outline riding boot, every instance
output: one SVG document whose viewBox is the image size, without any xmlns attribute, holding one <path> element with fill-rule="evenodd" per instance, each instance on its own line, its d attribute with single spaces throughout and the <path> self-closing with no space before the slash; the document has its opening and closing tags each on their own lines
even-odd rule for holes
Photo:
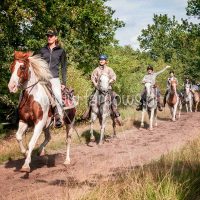
<svg viewBox="0 0 200 200">
<path fill-rule="evenodd" d="M 160 100 L 160 98 L 158 98 L 157 101 L 157 106 L 159 111 L 163 111 Z"/>
<path fill-rule="evenodd" d="M 137 111 L 141 111 L 143 107 L 143 100 L 141 98 L 140 103 L 137 107 L 136 109 Z"/>
<path fill-rule="evenodd" d="M 89 106 L 81 118 L 83 119 L 81 120 L 85 120 L 89 119 L 91 112 L 91 106 Z"/>
<path fill-rule="evenodd" d="M 122 126 L 123 125 L 121 117 L 119 112 L 116 110 L 114 111 L 113 109 L 114 118 L 115 122 L 120 126 Z"/>
<path fill-rule="evenodd" d="M 58 112 L 57 106 L 55 106 L 53 112 L 54 110 L 55 127 L 57 128 L 61 128 L 63 125 L 60 114 Z"/>
</svg>

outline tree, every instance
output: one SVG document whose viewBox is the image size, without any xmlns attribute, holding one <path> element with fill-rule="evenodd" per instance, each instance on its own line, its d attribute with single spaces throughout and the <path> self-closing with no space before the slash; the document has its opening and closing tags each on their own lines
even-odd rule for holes
<svg viewBox="0 0 200 200">
<path fill-rule="evenodd" d="M 96 61 L 99 53 L 103 52 L 106 46 L 117 42 L 114 38 L 115 30 L 125 25 L 122 21 L 113 18 L 114 11 L 109 7 L 104 4 L 106 0 L 28 0 L 30 1 L 24 0 L 1 0 L 0 9 L 0 43 L 1 41 L 0 50 L 0 74 L 2 78 L 0 81 L 1 96 L 8 93 L 7 86 L 9 75 L 9 64 L 11 63 L 14 50 L 31 50 L 36 51 L 46 43 L 45 34 L 48 28 L 56 28 L 59 33 L 59 39 L 65 50 L 68 52 L 68 63 L 81 69 L 86 73 L 89 73 Z"/>
<path fill-rule="evenodd" d="M 188 17 L 189 16 L 193 16 L 198 18 L 199 20 L 200 18 L 200 1 L 198 0 L 188 0 L 188 4 L 186 9 Z"/>
</svg>

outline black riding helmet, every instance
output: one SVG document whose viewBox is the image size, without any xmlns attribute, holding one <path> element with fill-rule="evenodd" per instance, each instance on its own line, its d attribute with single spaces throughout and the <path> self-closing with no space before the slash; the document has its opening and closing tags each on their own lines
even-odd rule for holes
<svg viewBox="0 0 200 200">
<path fill-rule="evenodd" d="M 175 74 L 173 70 L 172 70 L 168 73 L 171 74 L 171 73 Z"/>
</svg>

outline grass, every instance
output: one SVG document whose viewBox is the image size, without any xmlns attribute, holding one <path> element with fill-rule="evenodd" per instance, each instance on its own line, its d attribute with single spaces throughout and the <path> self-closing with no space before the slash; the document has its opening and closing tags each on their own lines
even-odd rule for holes
<svg viewBox="0 0 200 200">
<path fill-rule="evenodd" d="M 175 152 L 171 152 L 170 154 L 161 157 L 160 160 L 152 162 L 146 165 L 132 169 L 128 169 L 116 175 L 112 179 L 100 184 L 87 194 L 79 199 L 84 200 L 102 200 L 106 199 L 113 200 L 199 200 L 200 198 L 200 137 L 199 139 L 186 145 L 184 148 L 179 151 Z"/>
</svg>

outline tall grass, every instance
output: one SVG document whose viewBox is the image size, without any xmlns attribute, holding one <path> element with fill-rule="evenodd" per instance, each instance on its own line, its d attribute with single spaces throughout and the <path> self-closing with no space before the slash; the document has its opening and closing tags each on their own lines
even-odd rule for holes
<svg viewBox="0 0 200 200">
<path fill-rule="evenodd" d="M 198 140 L 188 144 L 184 148 L 177 152 L 173 152 L 165 156 L 162 156 L 160 160 L 152 162 L 149 164 L 133 169 L 128 169 L 122 172 L 120 172 L 111 180 L 105 182 L 100 184 L 87 194 L 80 199 L 85 200 L 102 200 L 106 199 L 113 200 L 200 200 L 200 138 Z"/>
</svg>

